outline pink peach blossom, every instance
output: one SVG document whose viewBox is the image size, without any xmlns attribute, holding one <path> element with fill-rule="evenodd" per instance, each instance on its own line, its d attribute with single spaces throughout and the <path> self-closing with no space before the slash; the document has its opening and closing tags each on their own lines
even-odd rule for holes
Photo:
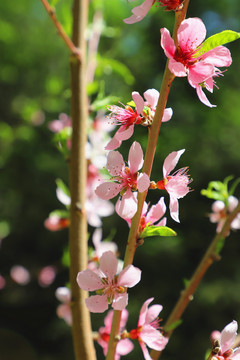
<svg viewBox="0 0 240 360">
<path fill-rule="evenodd" d="M 237 334 L 237 330 L 238 326 L 237 322 L 234 320 L 226 326 L 225 327 L 222 331 L 220 335 L 220 337 L 218 341 L 219 343 L 219 349 L 217 354 L 212 357 L 212 359 L 217 360 L 227 360 L 225 359 L 232 360 L 239 360 L 240 358 L 240 349 L 239 347 L 234 349 L 234 345 Z"/>
<path fill-rule="evenodd" d="M 231 65 L 232 61 L 230 52 L 225 46 L 219 46 L 203 54 L 200 53 L 200 48 L 206 36 L 206 29 L 201 19 L 197 18 L 188 18 L 182 22 L 178 30 L 177 35 L 178 47 L 176 48 L 174 41 L 171 37 L 169 31 L 165 28 L 161 28 L 161 45 L 166 55 L 169 59 L 169 69 L 175 76 L 180 77 L 187 76 L 189 82 L 192 87 L 196 88 L 197 94 L 201 102 L 210 107 L 214 106 L 208 100 L 202 89 L 205 87 L 208 91 L 212 92 L 214 83 L 213 78 L 222 74 L 218 67 L 226 66 L 227 67 Z"/>
<path fill-rule="evenodd" d="M 134 129 L 134 125 L 140 124 L 144 126 L 148 126 L 152 123 L 158 101 L 159 96 L 159 92 L 154 89 L 148 89 L 144 94 L 145 102 L 141 95 L 137 92 L 132 92 L 132 98 L 136 106 L 135 111 L 129 106 L 125 106 L 125 109 L 117 106 L 109 106 L 108 109 L 112 112 L 107 118 L 117 125 L 121 125 L 119 129 L 114 136 L 110 141 L 105 148 L 107 150 L 115 150 L 121 145 L 122 141 L 129 139 L 133 135 Z M 166 122 L 170 120 L 172 116 L 172 108 L 166 108 L 161 122 Z"/>
<path fill-rule="evenodd" d="M 161 197 L 157 204 L 152 206 L 149 208 L 148 204 L 145 202 L 144 203 L 141 216 L 139 228 L 139 234 L 143 231 L 145 227 L 150 225 L 161 226 L 166 226 L 167 221 L 166 217 L 162 218 L 164 214 L 166 211 L 166 207 L 163 196 Z M 131 219 L 125 219 L 127 218 L 123 219 L 126 220 L 129 226 L 131 226 Z"/>
<path fill-rule="evenodd" d="M 95 252 L 93 250 L 89 256 L 88 268 L 94 271 L 99 263 L 99 260 L 103 253 L 107 251 L 112 251 L 116 256 L 118 249 L 117 244 L 113 242 L 109 241 L 101 241 L 102 237 L 102 228 L 98 228 L 93 232 L 92 241 L 95 248 Z"/>
<path fill-rule="evenodd" d="M 24 267 L 20 265 L 15 265 L 11 268 L 10 273 L 10 275 L 13 280 L 20 285 L 26 285 L 30 282 L 31 278 L 29 271 Z"/>
<path fill-rule="evenodd" d="M 59 116 L 59 119 L 57 120 L 50 121 L 48 125 L 49 128 L 52 132 L 57 133 L 64 129 L 64 128 L 68 127 L 72 127 L 72 121 L 70 117 L 66 114 L 65 113 L 61 113 Z"/>
<path fill-rule="evenodd" d="M 187 167 L 179 169 L 175 173 L 171 174 L 170 173 L 175 167 L 179 160 L 180 156 L 184 153 L 185 149 L 180 150 L 172 152 L 166 158 L 163 165 L 163 180 L 157 182 L 157 187 L 162 190 L 166 190 L 169 194 L 170 198 L 170 214 L 173 219 L 177 222 L 179 222 L 179 213 L 178 200 L 186 195 L 191 189 L 187 186 L 191 181 L 187 173 L 188 169 Z"/>
<path fill-rule="evenodd" d="M 117 202 L 116 206 L 118 214 L 124 218 L 132 218 L 135 214 L 137 210 L 137 200 L 133 193 L 135 191 L 143 192 L 148 189 L 150 182 L 148 175 L 145 173 L 139 174 L 138 171 L 143 166 L 143 152 L 141 146 L 138 142 L 134 142 L 130 149 L 128 159 L 128 167 L 126 167 L 122 156 L 118 151 L 110 151 L 107 158 L 107 168 L 114 181 L 101 183 L 95 190 L 97 196 L 104 200 L 108 200 L 114 197 L 120 193 L 121 195 Z"/>
<path fill-rule="evenodd" d="M 104 312 L 108 308 L 108 304 L 112 304 L 112 307 L 116 310 L 122 310 L 127 306 L 128 300 L 127 288 L 135 286 L 140 281 L 141 275 L 141 270 L 131 265 L 130 265 L 125 268 L 118 274 L 116 274 L 118 266 L 118 261 L 115 255 L 111 251 L 107 251 L 100 257 L 100 266 L 97 272 L 87 269 L 78 273 L 77 278 L 77 282 L 80 288 L 87 291 L 97 291 L 97 295 L 93 295 L 86 299 L 86 305 L 91 312 L 98 313 Z"/>
<path fill-rule="evenodd" d="M 97 341 L 102 348 L 105 356 L 107 355 L 109 339 L 111 331 L 113 316 L 113 310 L 110 310 L 104 320 L 104 324 L 105 326 L 100 328 L 98 332 L 99 332 L 99 336 L 97 340 Z M 132 342 L 128 339 L 122 339 L 117 343 L 115 356 L 114 360 L 119 360 L 121 355 L 126 355 L 132 351 L 134 346 Z M 120 327 L 120 333 L 124 330 L 128 317 L 128 311 L 124 308 L 121 314 Z"/>
<path fill-rule="evenodd" d="M 235 209 L 238 204 L 238 200 L 237 198 L 233 196 L 229 196 L 227 200 L 227 204 L 220 200 L 215 201 L 212 205 L 212 211 L 213 211 L 209 216 L 211 222 L 213 223 L 217 223 L 217 230 L 216 228 L 217 233 L 221 232 L 222 229 L 226 219 L 229 214 Z M 235 230 L 240 229 L 240 214 L 237 214 L 237 215 L 231 224 L 231 229 Z"/>
<path fill-rule="evenodd" d="M 147 346 L 152 349 L 159 351 L 163 350 L 168 342 L 168 338 L 164 337 L 159 330 L 159 323 L 158 316 L 162 309 L 162 305 L 157 304 L 153 305 L 148 308 L 148 306 L 155 298 L 151 298 L 146 300 L 141 308 L 138 323 L 138 327 L 135 329 L 130 331 L 130 338 L 138 340 L 144 356 L 145 360 L 151 360 L 151 358 L 147 348 Z"/>
<path fill-rule="evenodd" d="M 63 303 L 59 305 L 58 306 L 56 312 L 59 318 L 60 318 L 64 319 L 66 323 L 70 326 L 72 325 L 72 314 L 70 305 L 71 299 L 71 291 L 69 288 L 65 287 L 59 287 L 58 289 L 57 287 L 55 294 L 57 299 Z"/>
<path fill-rule="evenodd" d="M 67 218 L 62 218 L 55 214 L 50 214 L 48 218 L 44 221 L 44 224 L 45 228 L 51 231 L 56 231 L 61 230 L 69 226 L 70 222 L 71 221 Z"/>
<path fill-rule="evenodd" d="M 132 11 L 133 15 L 128 18 L 124 19 L 124 22 L 127 24 L 132 24 L 141 21 L 147 14 L 151 7 L 155 2 L 157 0 L 145 0 L 142 4 L 132 9 Z"/>
<path fill-rule="evenodd" d="M 38 275 L 38 282 L 40 286 L 45 287 L 50 286 L 53 282 L 55 280 L 56 274 L 56 269 L 55 267 L 50 265 L 51 266 L 46 266 L 41 269 Z"/>
</svg>

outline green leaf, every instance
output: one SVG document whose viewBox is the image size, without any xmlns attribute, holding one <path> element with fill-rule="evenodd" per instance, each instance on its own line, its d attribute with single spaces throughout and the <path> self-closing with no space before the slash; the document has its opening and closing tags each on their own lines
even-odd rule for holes
<svg viewBox="0 0 240 360">
<path fill-rule="evenodd" d="M 57 216 L 62 219 L 63 218 L 68 218 L 70 217 L 69 212 L 68 210 L 60 210 L 58 209 L 53 211 L 48 215 L 53 216 Z"/>
<path fill-rule="evenodd" d="M 50 5 L 53 7 L 55 7 L 59 1 L 60 0 L 50 0 Z"/>
<path fill-rule="evenodd" d="M 187 288 L 190 282 L 190 280 L 185 278 L 184 277 L 183 281 L 185 289 Z"/>
<path fill-rule="evenodd" d="M 156 236 L 176 236 L 176 232 L 170 228 L 165 226 L 146 226 L 142 232 L 141 231 L 140 238 L 142 238 Z"/>
<path fill-rule="evenodd" d="M 98 55 L 97 60 L 96 76 L 101 76 L 104 74 L 108 75 L 112 75 L 112 73 L 115 73 L 122 77 L 124 80 L 128 85 L 132 85 L 135 81 L 134 77 L 131 72 L 127 67 L 126 65 L 115 59 L 100 57 L 102 56 Z"/>
<path fill-rule="evenodd" d="M 201 44 L 197 53 L 196 52 L 196 56 L 199 56 L 207 52 L 212 49 L 225 44 L 236 40 L 240 38 L 240 33 L 230 30 L 226 30 L 212 36 L 208 38 Z"/>
<path fill-rule="evenodd" d="M 177 327 L 181 325 L 182 321 L 180 318 L 179 320 L 178 320 L 175 322 L 166 327 L 164 327 L 164 331 L 168 332 L 168 331 L 176 329 Z"/>
<path fill-rule="evenodd" d="M 112 96 L 108 96 L 102 99 L 97 99 L 91 104 L 91 108 L 95 111 L 102 110 L 100 109 L 105 109 L 107 105 L 109 105 L 113 103 L 116 103 L 119 99 L 118 97 Z"/>
<path fill-rule="evenodd" d="M 130 101 L 126 104 L 130 106 L 132 107 L 136 107 L 136 106 L 133 100 Z"/>
<path fill-rule="evenodd" d="M 219 255 L 223 247 L 225 242 L 225 238 L 220 238 L 216 245 L 216 246 L 215 250 L 218 255 Z"/>
<path fill-rule="evenodd" d="M 61 179 L 56 179 L 57 188 L 61 189 L 64 193 L 65 194 L 70 197 L 70 193 L 69 189 L 64 183 Z"/>
<path fill-rule="evenodd" d="M 71 266 L 70 265 L 70 255 L 69 250 L 70 249 L 66 248 L 63 253 L 62 258 L 61 260 L 63 265 L 67 267 Z"/>
<path fill-rule="evenodd" d="M 229 195 L 233 195 L 236 189 L 236 188 L 240 182 L 240 178 L 237 178 L 232 185 L 229 191 Z"/>
</svg>

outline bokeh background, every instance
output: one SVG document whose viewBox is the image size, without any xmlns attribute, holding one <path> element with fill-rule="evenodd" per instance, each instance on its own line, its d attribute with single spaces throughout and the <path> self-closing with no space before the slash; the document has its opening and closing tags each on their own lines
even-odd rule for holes
<svg viewBox="0 0 240 360">
<path fill-rule="evenodd" d="M 68 269 L 61 264 L 61 259 L 67 244 L 68 230 L 52 233 L 44 228 L 43 223 L 51 210 L 61 207 L 56 197 L 55 178 L 61 178 L 68 184 L 68 166 L 52 142 L 53 136 L 47 126 L 50 120 L 57 119 L 60 113 L 70 113 L 69 66 L 69 54 L 39 0 L 0 1 L 0 44 L 1 48 L 0 67 L 0 184 L 1 188 L 0 209 L 0 273 L 7 283 L 0 293 L 0 360 L 73 360 L 71 330 L 67 324 L 56 316 L 56 308 L 59 303 L 55 297 L 56 287 L 65 285 L 68 280 Z M 174 238 L 149 238 L 136 252 L 135 265 L 143 269 L 141 284 L 130 291 L 130 296 L 128 329 L 135 327 L 141 304 L 151 296 L 165 307 L 160 316 L 166 320 L 182 289 L 184 279 L 189 278 L 215 233 L 215 224 L 210 223 L 207 215 L 210 211 L 211 201 L 200 195 L 200 191 L 212 180 L 222 180 L 229 175 L 240 177 L 240 153 L 239 149 L 240 125 L 240 41 L 229 44 L 234 63 L 217 81 L 219 91 L 216 87 L 208 99 L 218 107 L 212 109 L 205 107 L 198 99 L 195 92 L 184 78 L 175 79 L 170 93 L 168 105 L 175 111 L 172 120 L 167 124 L 163 124 L 154 163 L 152 179 L 160 180 L 163 160 L 172 151 L 185 148 L 187 152 L 181 157 L 180 166 L 189 166 L 194 190 L 180 201 L 180 224 L 176 224 L 168 217 L 168 225 L 176 230 L 178 235 Z M 159 45 L 161 27 L 173 28 L 174 13 L 165 12 L 156 4 L 143 21 L 131 26 L 125 25 L 122 20 L 130 15 L 131 4 L 124 0 L 90 1 L 90 22 L 96 9 L 102 12 L 104 24 L 99 45 L 99 56 L 94 85 L 90 87 L 93 100 L 100 85 L 104 83 L 106 95 L 116 95 L 124 104 L 131 99 L 131 92 L 135 90 L 142 93 L 149 88 L 159 89 L 166 59 Z M 221 329 L 233 319 L 240 320 L 240 269 L 239 265 L 240 239 L 239 231 L 228 237 L 220 262 L 214 264 L 205 277 L 183 317 L 183 323 L 176 331 L 163 355 L 164 359 L 203 359 L 209 346 L 209 335 L 213 329 Z M 202 18 L 210 35 L 225 29 L 240 30 L 240 5 L 238 0 L 190 0 L 188 16 Z M 123 257 L 128 228 L 126 223 L 116 215 L 102 220 L 104 237 L 108 236 L 113 227 L 116 231 L 114 238 Z M 71 1 L 59 0 L 56 5 L 57 14 L 67 32 L 71 33 Z M 30 271 L 32 280 L 25 286 L 15 283 L 10 276 L 10 270 L 16 264 L 24 266 Z M 48 286 L 40 286 L 38 280 L 39 270 L 50 265 L 57 269 L 56 279 Z M 145 148 L 147 139 L 145 129 L 137 128 L 134 137 Z M 104 315 L 93 315 L 93 329 L 97 330 L 102 324 Z M 135 350 L 126 359 L 141 359 L 142 355 L 136 343 Z M 130 141 L 122 146 L 123 153 L 127 155 Z M 148 199 L 155 203 L 159 194 L 153 193 Z M 102 349 L 96 344 L 99 359 L 103 359 Z M 89 227 L 90 234 L 95 230 Z"/>
</svg>

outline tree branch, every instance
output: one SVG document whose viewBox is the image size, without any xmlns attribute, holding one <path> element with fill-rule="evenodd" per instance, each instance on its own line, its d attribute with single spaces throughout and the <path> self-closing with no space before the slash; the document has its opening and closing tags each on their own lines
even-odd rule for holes
<svg viewBox="0 0 240 360">
<path fill-rule="evenodd" d="M 81 53 L 81 57 L 73 55 L 70 59 L 71 79 L 71 88 L 72 96 L 71 100 L 72 120 L 72 143 L 70 167 L 70 180 L 71 202 L 69 243 L 70 249 L 70 278 L 72 294 L 73 334 L 73 338 L 76 360 L 95 360 L 96 356 L 93 342 L 90 315 L 85 303 L 86 293 L 84 290 L 80 289 L 76 281 L 77 274 L 87 267 L 88 254 L 87 235 L 87 225 L 85 205 L 85 200 L 87 169 L 87 165 L 85 153 L 85 146 L 87 138 L 86 130 L 88 113 L 87 104 L 86 81 L 86 45 L 85 34 L 88 21 L 88 0 L 74 0 L 73 7 L 73 40 L 74 48 L 79 48 Z"/>
</svg>

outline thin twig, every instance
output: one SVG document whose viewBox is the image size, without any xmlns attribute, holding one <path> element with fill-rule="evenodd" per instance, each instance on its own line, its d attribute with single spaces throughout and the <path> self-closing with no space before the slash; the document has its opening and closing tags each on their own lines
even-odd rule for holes
<svg viewBox="0 0 240 360">
<path fill-rule="evenodd" d="M 63 40 L 70 51 L 71 53 L 72 54 L 76 56 L 80 62 L 82 61 L 82 57 L 81 50 L 77 47 L 74 44 L 70 38 L 66 33 L 64 29 L 56 17 L 55 8 L 51 7 L 47 0 L 41 0 L 45 8 L 53 22 L 55 27 L 57 28 L 58 33 Z"/>
<path fill-rule="evenodd" d="M 219 253 L 217 247 L 220 241 L 224 240 L 229 233 L 231 224 L 236 216 L 240 211 L 240 198 L 238 204 L 231 214 L 229 214 L 220 233 L 217 233 L 207 250 L 201 261 L 190 280 L 187 286 L 181 293 L 180 297 L 170 315 L 164 327 L 166 330 L 166 335 L 169 339 L 175 329 L 167 330 L 170 326 L 176 323 L 181 317 L 187 306 L 191 300 L 199 284 L 206 272 L 213 262 L 220 259 Z M 160 358 L 161 352 L 153 350 L 151 353 L 152 360 L 156 360 Z"/>
</svg>

